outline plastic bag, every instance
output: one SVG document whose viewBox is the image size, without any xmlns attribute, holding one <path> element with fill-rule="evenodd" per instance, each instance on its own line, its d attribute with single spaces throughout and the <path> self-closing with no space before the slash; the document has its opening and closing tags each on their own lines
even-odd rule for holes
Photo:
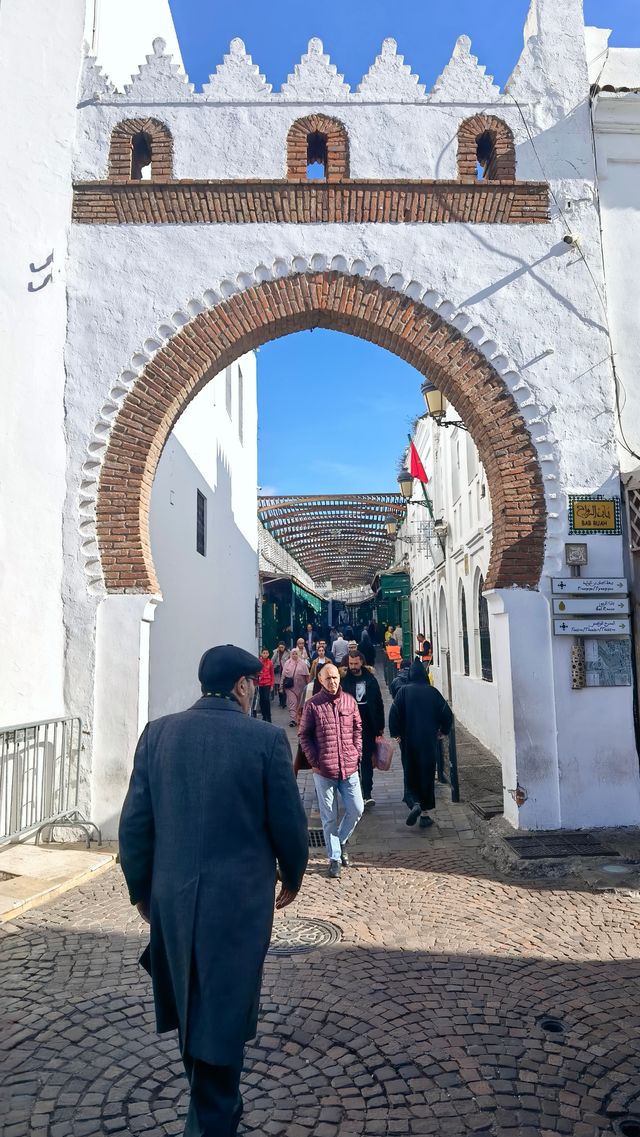
<svg viewBox="0 0 640 1137">
<path fill-rule="evenodd" d="M 382 737 L 378 737 L 376 741 L 373 752 L 372 759 L 372 764 L 374 768 L 380 771 L 387 771 L 391 768 L 394 746 L 393 742 Z"/>
</svg>

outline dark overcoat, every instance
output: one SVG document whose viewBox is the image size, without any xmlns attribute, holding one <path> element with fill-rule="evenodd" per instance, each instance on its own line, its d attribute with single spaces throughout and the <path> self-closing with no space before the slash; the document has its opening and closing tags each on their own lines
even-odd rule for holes
<svg viewBox="0 0 640 1137">
<path fill-rule="evenodd" d="M 236 701 L 205 696 L 189 710 L 150 722 L 138 742 L 131 779 L 120 821 L 119 852 L 132 903 L 146 903 L 150 909 L 150 945 L 141 961 L 152 976 L 158 1032 L 179 1028 L 183 1051 L 208 1063 L 225 1065 L 238 1060 L 245 1042 L 256 1034 L 262 968 L 272 932 L 277 857 L 284 886 L 297 892 L 309 858 L 307 822 L 293 773 L 290 747 L 283 730 L 243 714 Z"/>
<path fill-rule="evenodd" d="M 389 719 L 389 732 L 392 737 L 399 737 L 401 742 L 401 756 L 405 779 L 405 790 L 404 799 L 409 808 L 418 803 L 423 811 L 435 808 L 434 788 L 438 745 L 438 731 L 446 735 L 451 728 L 453 716 L 447 702 L 437 689 L 429 685 L 423 665 L 418 663 L 411 666 L 409 680 L 398 690 L 390 710 Z"/>
</svg>

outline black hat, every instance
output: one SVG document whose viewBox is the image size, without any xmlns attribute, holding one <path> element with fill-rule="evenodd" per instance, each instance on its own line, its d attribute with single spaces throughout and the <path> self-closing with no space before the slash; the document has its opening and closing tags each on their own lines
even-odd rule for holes
<svg viewBox="0 0 640 1137">
<path fill-rule="evenodd" d="M 255 656 L 241 648 L 229 644 L 212 647 L 205 652 L 199 664 L 198 677 L 203 693 L 228 693 L 237 681 L 244 676 L 253 676 L 259 674 L 262 669 L 262 661 Z"/>
</svg>

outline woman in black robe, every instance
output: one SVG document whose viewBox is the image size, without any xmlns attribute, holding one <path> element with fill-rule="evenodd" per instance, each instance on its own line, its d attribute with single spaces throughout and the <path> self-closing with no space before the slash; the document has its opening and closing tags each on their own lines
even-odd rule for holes
<svg viewBox="0 0 640 1137">
<path fill-rule="evenodd" d="M 427 811 L 435 809 L 435 795 L 434 788 L 437 758 L 438 734 L 449 734 L 453 719 L 451 709 L 440 692 L 429 684 L 426 671 L 422 662 L 416 661 L 410 667 L 408 682 L 401 687 L 394 699 L 389 716 L 389 732 L 391 736 L 400 739 L 402 764 L 404 772 L 404 800 L 410 811 L 406 821 L 406 825 L 415 825 L 419 817 L 421 829 L 434 823 Z"/>
</svg>

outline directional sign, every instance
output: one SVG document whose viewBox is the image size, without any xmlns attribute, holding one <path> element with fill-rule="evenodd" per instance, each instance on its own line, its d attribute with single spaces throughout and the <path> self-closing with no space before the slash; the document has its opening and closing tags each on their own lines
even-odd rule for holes
<svg viewBox="0 0 640 1137">
<path fill-rule="evenodd" d="M 553 619 L 554 634 L 559 635 L 586 636 L 590 637 L 602 636 L 630 635 L 630 622 L 629 618 L 615 619 L 609 618 L 576 619 L 568 617 L 561 619 Z"/>
<path fill-rule="evenodd" d="M 606 616 L 607 615 L 622 616 L 630 613 L 630 603 L 628 598 L 617 597 L 595 596 L 583 599 L 575 599 L 569 598 L 563 599 L 553 598 L 553 609 L 554 615 Z"/>
<path fill-rule="evenodd" d="M 557 595 L 614 594 L 628 594 L 628 585 L 626 579 L 618 578 L 569 577 L 552 579 L 552 592 Z"/>
</svg>

